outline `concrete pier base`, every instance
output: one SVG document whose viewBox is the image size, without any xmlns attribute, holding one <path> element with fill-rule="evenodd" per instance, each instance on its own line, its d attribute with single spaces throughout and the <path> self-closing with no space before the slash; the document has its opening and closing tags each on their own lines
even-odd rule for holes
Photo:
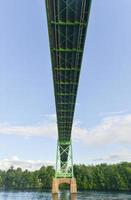
<svg viewBox="0 0 131 200">
<path fill-rule="evenodd" d="M 59 190 L 59 185 L 61 184 L 65 184 L 63 183 L 68 184 L 70 185 L 70 193 L 72 194 L 76 194 L 77 192 L 77 188 L 76 179 L 74 178 L 54 178 L 52 184 L 52 194 L 58 194 Z"/>
</svg>

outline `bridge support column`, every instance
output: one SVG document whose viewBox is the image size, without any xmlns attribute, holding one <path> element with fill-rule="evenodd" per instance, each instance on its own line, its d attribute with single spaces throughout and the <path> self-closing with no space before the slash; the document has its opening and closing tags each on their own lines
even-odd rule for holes
<svg viewBox="0 0 131 200">
<path fill-rule="evenodd" d="M 54 177 L 52 184 L 52 194 L 57 194 L 59 191 L 59 186 L 58 188 L 59 184 L 58 186 L 58 180 L 55 178 Z"/>
<path fill-rule="evenodd" d="M 77 188 L 76 179 L 74 178 L 73 165 L 72 148 L 71 140 L 69 141 L 58 141 L 57 148 L 56 165 L 56 169 L 55 178 L 53 179 L 52 188 L 52 192 L 53 194 L 57 194 L 59 191 L 59 185 L 62 184 L 69 184 L 70 186 L 70 193 L 72 194 L 76 194 L 77 192 Z"/>
<path fill-rule="evenodd" d="M 72 194 L 76 194 L 77 192 L 77 188 L 76 179 L 74 178 L 71 179 L 70 188 L 70 193 Z"/>
<path fill-rule="evenodd" d="M 53 179 L 52 188 L 52 193 L 54 194 L 58 194 L 59 192 L 59 188 L 60 184 L 64 184 L 65 183 L 70 185 L 70 193 L 72 194 L 76 194 L 77 192 L 77 188 L 76 179 L 74 178 L 55 178 Z"/>
</svg>

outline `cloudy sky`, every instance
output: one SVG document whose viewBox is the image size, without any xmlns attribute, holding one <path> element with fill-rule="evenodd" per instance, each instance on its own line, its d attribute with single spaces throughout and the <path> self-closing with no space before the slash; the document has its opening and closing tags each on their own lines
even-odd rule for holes
<svg viewBox="0 0 131 200">
<path fill-rule="evenodd" d="M 21 0 L 14 0 L 10 1 L 6 0 L 1 0 L 0 3 L 0 169 L 6 169 L 13 165 L 17 167 L 27 168 L 31 170 L 38 168 L 44 164 L 54 164 L 55 160 L 57 133 L 54 97 L 48 38 L 45 4 L 43 0 Z M 131 161 L 131 44 L 131 0 L 93 0 L 84 54 L 78 94 L 72 135 L 73 139 L 74 161 L 76 163 L 94 164 L 103 162 L 114 163 L 122 161 Z"/>
</svg>

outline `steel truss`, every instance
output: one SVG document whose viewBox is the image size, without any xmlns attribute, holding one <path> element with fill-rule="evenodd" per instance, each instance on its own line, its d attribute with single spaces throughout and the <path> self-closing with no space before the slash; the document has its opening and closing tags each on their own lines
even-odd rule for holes
<svg viewBox="0 0 131 200">
<path fill-rule="evenodd" d="M 73 178 L 74 176 L 73 167 L 73 163 L 72 146 L 72 142 L 70 141 L 68 142 L 64 141 L 60 142 L 58 139 L 57 143 L 57 147 L 56 164 L 56 169 L 55 178 Z M 68 157 L 66 161 L 62 161 L 61 158 L 62 157 L 64 156 L 67 156 Z"/>
<path fill-rule="evenodd" d="M 46 0 L 46 4 L 48 27 L 49 36 L 50 44 L 50 48 L 52 67 L 53 79 L 57 118 L 58 136 L 57 152 L 56 163 L 56 177 L 73 177 L 73 166 L 72 155 L 71 136 L 75 107 L 78 87 L 83 54 L 87 28 L 90 10 L 91 2 L 93 0 Z"/>
</svg>

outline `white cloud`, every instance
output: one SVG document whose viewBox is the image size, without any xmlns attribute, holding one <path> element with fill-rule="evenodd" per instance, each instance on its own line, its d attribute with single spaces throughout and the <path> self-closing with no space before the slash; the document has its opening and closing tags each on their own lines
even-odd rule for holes
<svg viewBox="0 0 131 200">
<path fill-rule="evenodd" d="M 131 144 L 131 114 L 127 114 L 129 115 L 119 115 L 110 117 L 106 117 L 95 127 L 89 130 L 86 128 L 81 127 L 80 123 L 74 123 L 73 130 L 73 139 L 77 140 L 84 143 L 95 147 L 97 145 L 101 145 L 101 146 L 109 144 Z M 40 136 L 52 138 L 56 138 L 57 136 L 57 129 L 54 115 L 52 115 L 52 120 L 47 120 L 46 122 L 35 124 L 37 125 L 24 126 L 14 125 L 5 123 L 1 124 L 0 125 L 0 134 L 13 135 L 15 135 L 27 137 Z"/>
<path fill-rule="evenodd" d="M 51 161 L 33 160 L 22 160 L 20 159 L 16 156 L 12 156 L 11 158 L 7 158 L 2 160 L 0 160 L 0 169 L 3 170 L 8 170 L 12 165 L 16 170 L 19 167 L 23 169 L 23 170 L 28 169 L 30 171 L 32 171 L 40 169 L 43 165 L 46 166 L 50 165 L 54 166 L 55 164 L 55 163 Z M 129 149 L 119 149 L 118 151 L 110 153 L 109 155 L 104 155 L 106 156 L 100 157 L 88 158 L 88 164 L 94 164 L 107 163 L 109 164 L 122 162 L 126 161 L 131 162 L 131 151 L 127 150 Z"/>
<path fill-rule="evenodd" d="M 127 149 L 119 149 L 119 151 L 111 153 L 112 154 L 99 158 L 91 159 L 91 162 L 96 164 L 97 163 L 115 163 L 127 161 L 129 162 L 130 161 L 131 163 L 131 151 L 130 151 Z"/>
<path fill-rule="evenodd" d="M 93 148 L 97 150 L 100 154 L 105 156 L 98 157 L 92 154 L 92 158 L 88 158 L 88 163 L 101 163 L 105 162 L 110 163 L 114 163 L 122 161 L 131 161 L 131 152 L 129 147 L 131 144 L 131 114 L 126 115 L 114 115 L 109 117 L 105 117 L 101 120 L 99 124 L 93 128 L 89 129 L 82 127 L 80 121 L 75 122 L 73 126 L 73 140 L 77 141 Z M 51 138 L 57 138 L 56 115 L 48 115 L 44 117 L 46 120 L 41 123 L 38 123 L 34 125 L 23 126 L 10 124 L 6 123 L 0 123 L 0 135 L 15 135 L 23 137 L 32 137 L 39 136 Z M 53 165 L 53 163 L 49 161 L 33 160 L 21 160 L 16 156 L 11 157 L 6 159 L 0 160 L 0 169 L 6 170 L 10 168 L 10 166 L 14 166 L 14 168 L 20 167 L 23 169 L 33 170 L 38 169 L 43 165 L 49 164 Z M 110 153 L 104 154 L 101 152 L 104 151 L 105 146 L 110 148 L 114 144 L 120 150 L 116 152 L 112 149 L 110 149 Z"/>
<path fill-rule="evenodd" d="M 31 171 L 37 170 L 41 168 L 44 164 L 45 166 L 49 165 L 53 165 L 55 164 L 51 161 L 34 160 L 21 160 L 16 156 L 12 156 L 11 158 L 7 158 L 2 160 L 0 160 L 0 169 L 3 170 L 8 170 L 12 165 L 14 168 L 15 169 L 19 167 L 23 169 L 23 170 L 27 169 Z"/>
<path fill-rule="evenodd" d="M 99 115 L 100 116 L 104 117 L 109 116 L 121 115 L 127 113 L 129 111 L 126 109 L 124 110 L 117 111 L 107 112 L 100 112 Z"/>
<path fill-rule="evenodd" d="M 73 137 L 83 141 L 85 143 L 89 145 L 94 145 L 92 146 L 98 145 L 117 144 L 131 144 L 131 115 L 119 115 L 117 116 L 107 117 L 102 120 L 96 127 L 88 130 L 87 129 L 76 126 L 74 128 Z"/>
<path fill-rule="evenodd" d="M 42 123 L 44 124 L 38 124 L 31 126 L 32 125 L 28 126 L 24 126 L 8 124 L 0 124 L 0 134 L 12 135 L 25 136 L 29 137 L 30 136 L 43 136 L 52 137 L 56 137 L 57 129 L 56 125 L 54 124 L 56 123 L 46 123 L 48 124 Z"/>
</svg>

